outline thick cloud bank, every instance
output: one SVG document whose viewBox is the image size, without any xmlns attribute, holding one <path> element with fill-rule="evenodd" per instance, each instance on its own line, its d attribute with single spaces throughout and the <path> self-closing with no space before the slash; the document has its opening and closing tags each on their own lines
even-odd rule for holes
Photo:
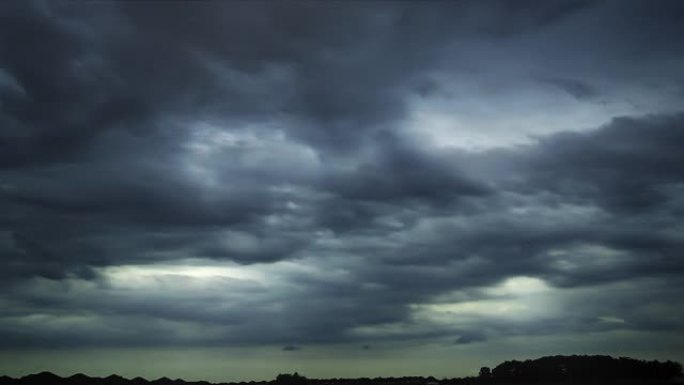
<svg viewBox="0 0 684 385">
<path fill-rule="evenodd" d="M 38 2 L 0 3 L 0 311 L 0 343 L 3 349 L 55 347 L 272 346 L 293 355 L 311 346 L 352 343 L 366 350 L 383 343 L 476 345 L 509 337 L 583 334 L 671 336 L 682 346 L 684 251 L 684 49 L 682 38 L 683 2 L 469 1 L 442 3 L 97 2 L 81 4 Z"/>
</svg>

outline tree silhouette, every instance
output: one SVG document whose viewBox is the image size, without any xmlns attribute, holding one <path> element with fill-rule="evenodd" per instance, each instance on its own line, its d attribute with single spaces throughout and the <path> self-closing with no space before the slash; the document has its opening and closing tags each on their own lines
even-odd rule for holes
<svg viewBox="0 0 684 385">
<path fill-rule="evenodd" d="M 492 377 L 497 380 L 512 382 L 546 381 L 579 380 L 654 379 L 669 379 L 682 374 L 682 367 L 680 363 L 669 361 L 665 362 L 653 361 L 646 361 L 623 357 L 615 358 L 608 356 L 555 356 L 543 357 L 535 360 L 517 361 L 506 361 L 496 367 L 492 370 Z"/>
<path fill-rule="evenodd" d="M 301 376 L 296 372 L 293 374 L 280 374 L 277 376 L 275 381 L 277 385 L 307 385 L 308 381 L 305 376 Z"/>
</svg>

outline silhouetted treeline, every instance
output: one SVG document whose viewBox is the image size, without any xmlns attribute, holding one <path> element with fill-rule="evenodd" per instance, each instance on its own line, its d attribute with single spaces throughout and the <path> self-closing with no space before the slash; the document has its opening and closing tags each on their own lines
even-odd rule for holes
<svg viewBox="0 0 684 385">
<path fill-rule="evenodd" d="M 533 360 L 519 361 L 515 360 L 503 362 L 492 369 L 485 367 L 481 368 L 479 376 L 438 380 L 433 377 L 385 377 L 346 379 L 342 378 L 324 379 L 309 379 L 296 373 L 292 374 L 279 374 L 274 381 L 225 383 L 213 385 L 489 385 L 513 383 L 536 383 L 581 385 L 590 383 L 603 384 L 624 384 L 635 385 L 639 384 L 660 385 L 675 383 L 671 379 L 682 376 L 682 365 L 672 361 L 646 361 L 623 357 L 615 358 L 608 356 L 550 356 Z M 128 379 L 115 375 L 102 378 L 78 374 L 68 377 L 61 377 L 49 372 L 43 372 L 22 377 L 17 379 L 0 375 L 0 385 L 212 385 L 207 381 L 190 382 L 178 379 L 174 380 L 165 377 L 150 381 L 139 377 Z"/>
<path fill-rule="evenodd" d="M 164 377 L 154 380 L 149 380 L 139 377 L 129 379 L 116 375 L 112 375 L 103 378 L 99 377 L 90 377 L 80 373 L 69 377 L 61 377 L 49 372 L 40 372 L 42 373 L 28 375 L 17 379 L 6 376 L 0 376 L 0 385 L 273 385 L 273 381 L 267 381 L 255 382 L 255 381 L 235 383 L 212 383 L 205 381 L 186 381 L 179 379 L 171 379 Z"/>
<path fill-rule="evenodd" d="M 533 360 L 519 361 L 505 361 L 491 370 L 485 367 L 480 370 L 480 379 L 495 382 L 570 382 L 592 380 L 620 380 L 624 379 L 637 380 L 659 380 L 670 379 L 682 374 L 682 365 L 676 362 L 670 361 L 665 362 L 640 360 L 624 357 L 616 358 L 601 355 L 587 356 L 572 355 L 574 356 L 550 356 Z"/>
</svg>

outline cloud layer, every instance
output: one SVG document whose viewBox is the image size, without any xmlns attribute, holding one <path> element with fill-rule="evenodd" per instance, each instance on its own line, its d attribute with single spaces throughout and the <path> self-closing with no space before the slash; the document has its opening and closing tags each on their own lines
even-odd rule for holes
<svg viewBox="0 0 684 385">
<path fill-rule="evenodd" d="M 679 2 L 488 1 L 448 3 L 337 3 L 95 3 L 78 6 L 30 2 L 0 4 L 0 231 L 0 343 L 3 349 L 58 347 L 270 346 L 295 355 L 311 346 L 353 344 L 364 350 L 382 343 L 475 345 L 503 338 L 594 333 L 681 333 L 684 232 L 684 129 L 681 24 L 684 9 Z"/>
</svg>

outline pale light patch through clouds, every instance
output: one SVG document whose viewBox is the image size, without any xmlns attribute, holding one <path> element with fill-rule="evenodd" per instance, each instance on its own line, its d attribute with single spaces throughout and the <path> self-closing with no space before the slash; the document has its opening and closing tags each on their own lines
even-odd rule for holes
<svg viewBox="0 0 684 385">
<path fill-rule="evenodd" d="M 543 319 L 546 314 L 553 314 L 552 302 L 554 297 L 551 293 L 552 289 L 541 279 L 521 276 L 509 278 L 498 285 L 480 291 L 488 298 L 479 300 L 467 301 L 460 301 L 452 303 L 442 303 L 419 305 L 415 305 L 414 309 L 419 317 L 424 317 L 435 322 L 450 325 L 481 319 L 487 321 L 498 321 L 502 320 L 520 322 L 527 320 L 533 320 Z"/>
<path fill-rule="evenodd" d="M 643 89 L 631 90 L 620 90 L 624 100 L 616 100 L 609 94 L 579 100 L 553 84 L 539 82 L 533 87 L 522 85 L 491 85 L 484 90 L 459 78 L 452 87 L 463 92 L 438 96 L 413 97 L 409 103 L 409 115 L 403 129 L 411 136 L 426 141 L 432 146 L 439 148 L 449 148 L 473 151 L 484 151 L 489 149 L 533 144 L 541 137 L 560 132 L 581 132 L 594 130 L 610 122 L 614 117 L 627 116 L 637 117 L 646 113 L 670 113 L 678 111 L 678 105 L 673 105 L 670 94 L 665 98 L 661 93 Z M 473 98 L 473 93 L 479 97 Z"/>
<path fill-rule="evenodd" d="M 240 267 L 233 264 L 225 265 L 203 265 L 182 264 L 178 265 L 125 265 L 105 268 L 100 272 L 106 280 L 116 287 L 127 288 L 142 288 L 153 285 L 161 279 L 168 278 L 188 278 L 200 281 L 205 280 L 209 281 L 227 279 L 248 282 L 256 282 L 261 283 L 265 280 L 266 275 L 253 267 Z"/>
</svg>

